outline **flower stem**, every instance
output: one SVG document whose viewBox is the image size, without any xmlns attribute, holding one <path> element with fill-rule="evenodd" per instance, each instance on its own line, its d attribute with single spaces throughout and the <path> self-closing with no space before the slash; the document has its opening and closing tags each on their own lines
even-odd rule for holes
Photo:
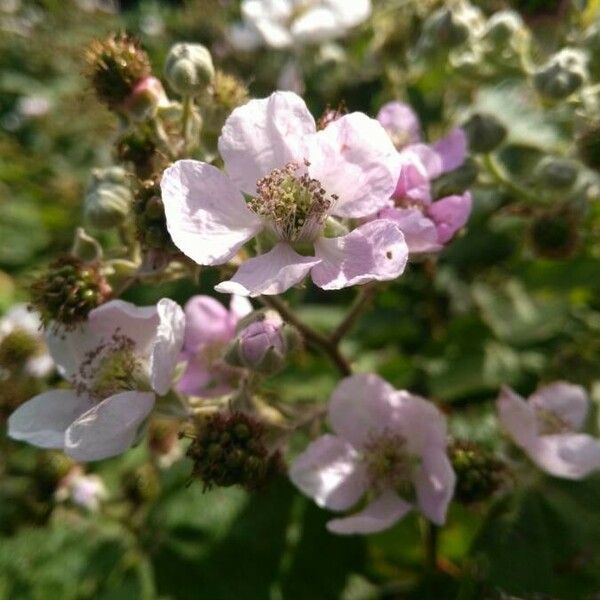
<svg viewBox="0 0 600 600">
<path fill-rule="evenodd" d="M 375 291 L 375 285 L 371 285 L 367 284 L 362 287 L 358 293 L 349 311 L 342 321 L 329 337 L 329 341 L 333 344 L 337 345 L 349 332 L 363 313 L 368 307 L 373 298 Z"/>
<path fill-rule="evenodd" d="M 333 342 L 326 336 L 315 330 L 301 320 L 290 308 L 283 300 L 276 296 L 260 296 L 259 298 L 262 303 L 276 310 L 285 321 L 297 328 L 309 344 L 319 349 L 329 357 L 343 376 L 348 376 L 353 372 L 347 359 L 340 353 L 337 342 Z"/>
<path fill-rule="evenodd" d="M 437 572 L 438 539 L 438 528 L 428 520 L 424 520 L 423 527 L 423 538 L 425 554 L 425 567 L 427 575 L 431 576 Z"/>
<path fill-rule="evenodd" d="M 497 160 L 493 154 L 485 154 L 482 159 L 483 165 L 489 174 L 494 180 L 498 184 L 506 189 L 511 194 L 519 199 L 529 202 L 536 202 L 536 198 L 527 190 L 513 182 L 506 173 L 504 169 Z"/>
<path fill-rule="evenodd" d="M 184 156 L 187 152 L 189 147 L 189 122 L 192 110 L 193 100 L 192 96 L 187 95 L 183 99 L 183 104 L 181 125 L 183 142 L 183 152 Z"/>
</svg>

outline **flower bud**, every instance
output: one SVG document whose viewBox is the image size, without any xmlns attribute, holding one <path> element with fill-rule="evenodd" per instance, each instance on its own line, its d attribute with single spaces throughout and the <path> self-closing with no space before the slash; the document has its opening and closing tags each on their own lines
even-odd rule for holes
<svg viewBox="0 0 600 600">
<path fill-rule="evenodd" d="M 165 66 L 165 77 L 173 89 L 183 96 L 196 96 L 204 92 L 213 81 L 215 73 L 211 55 L 207 48 L 200 44 L 177 43 L 171 48 L 167 56 Z"/>
<path fill-rule="evenodd" d="M 55 328 L 62 326 L 69 329 L 86 320 L 89 312 L 107 300 L 111 293 L 111 289 L 101 273 L 99 263 L 85 263 L 80 259 L 70 255 L 65 255 L 50 264 L 46 272 L 36 278 L 30 287 L 31 301 L 33 308 L 39 312 L 42 323 L 47 328 L 52 322 Z"/>
<path fill-rule="evenodd" d="M 587 125 L 578 135 L 576 139 L 577 154 L 582 162 L 591 169 L 600 170 L 600 121 L 596 121 Z"/>
<path fill-rule="evenodd" d="M 166 220 L 159 181 L 147 180 L 141 183 L 135 195 L 134 208 L 135 220 L 137 236 L 144 249 L 161 250 L 172 252 L 176 250 L 166 226 Z"/>
<path fill-rule="evenodd" d="M 155 142 L 148 131 L 139 129 L 133 132 L 130 132 L 119 140 L 116 147 L 116 154 L 118 161 L 126 163 L 131 163 L 136 174 L 139 179 L 149 179 L 158 168 L 160 156 Z"/>
<path fill-rule="evenodd" d="M 167 104 L 168 100 L 161 82 L 156 77 L 150 76 L 139 81 L 135 86 L 130 94 L 123 103 L 122 107 L 124 112 L 135 121 L 142 121 L 153 118 L 157 113 L 159 107 Z"/>
<path fill-rule="evenodd" d="M 491 497 L 501 486 L 505 477 L 506 468 L 503 462 L 497 458 L 488 450 L 480 444 L 464 440 L 455 440 L 448 448 L 449 457 L 456 475 L 455 500 L 464 504 L 470 504 L 483 501 Z"/>
<path fill-rule="evenodd" d="M 437 200 L 452 195 L 460 195 L 467 191 L 476 180 L 479 172 L 476 162 L 469 156 L 462 165 L 456 169 L 442 175 L 431 182 L 431 191 L 433 199 Z"/>
<path fill-rule="evenodd" d="M 146 463 L 125 474 L 122 479 L 122 484 L 126 497 L 135 505 L 140 505 L 155 499 L 160 494 L 160 482 L 158 474 L 152 464 Z"/>
<path fill-rule="evenodd" d="M 203 124 L 204 132 L 209 134 L 216 139 L 220 135 L 223 125 L 228 117 L 234 109 L 246 103 L 249 97 L 248 90 L 244 83 L 232 75 L 227 74 L 219 70 L 216 70 L 210 93 L 203 104 Z"/>
<path fill-rule="evenodd" d="M 578 167 L 575 161 L 567 159 L 552 157 L 544 157 L 537 166 L 535 172 L 535 177 L 539 184 L 548 189 L 563 192 L 573 187 L 578 175 Z"/>
<path fill-rule="evenodd" d="M 579 242 L 579 225 L 575 216 L 567 207 L 558 210 L 545 213 L 535 218 L 531 224 L 530 237 L 533 249 L 537 255 L 544 258 L 560 260 L 570 258 L 576 250 Z"/>
<path fill-rule="evenodd" d="M 488 153 L 494 150 L 505 140 L 507 133 L 506 127 L 493 115 L 489 113 L 474 113 L 462 126 L 467 136 L 470 150 L 475 153 Z"/>
<path fill-rule="evenodd" d="M 94 227 L 100 229 L 109 229 L 120 225 L 129 213 L 133 199 L 132 193 L 129 185 L 127 173 L 123 168 L 114 166 L 102 169 L 93 169 L 90 183 L 84 199 L 84 218 Z"/>
<path fill-rule="evenodd" d="M 99 100 L 105 104 L 112 110 L 123 112 L 124 105 L 128 100 L 139 82 L 152 75 L 149 58 L 137 40 L 125 34 L 115 34 L 103 40 L 93 40 L 86 52 L 87 76 L 95 90 Z"/>
<path fill-rule="evenodd" d="M 553 56 L 546 64 L 535 72 L 533 76 L 533 84 L 540 95 L 552 100 L 563 100 L 579 89 L 588 79 L 587 66 L 587 58 L 583 51 L 572 48 L 564 48 Z"/>
<path fill-rule="evenodd" d="M 512 71 L 516 70 L 520 72 L 524 70 L 524 62 L 529 49 L 531 37 L 529 31 L 524 24 L 522 19 L 516 11 L 510 10 L 504 10 L 493 14 L 489 19 L 486 24 L 482 38 L 486 65 L 491 72 L 497 74 L 507 69 Z"/>
<path fill-rule="evenodd" d="M 266 443 L 266 430 L 264 425 L 254 417 L 238 411 L 232 412 L 216 412 L 202 421 L 199 425 L 194 439 L 187 452 L 187 456 L 193 460 L 194 464 L 192 474 L 203 482 L 205 491 L 216 486 L 226 487 L 239 485 L 250 491 L 262 488 L 270 478 L 282 471 L 282 461 L 279 453 L 270 451 Z"/>
</svg>

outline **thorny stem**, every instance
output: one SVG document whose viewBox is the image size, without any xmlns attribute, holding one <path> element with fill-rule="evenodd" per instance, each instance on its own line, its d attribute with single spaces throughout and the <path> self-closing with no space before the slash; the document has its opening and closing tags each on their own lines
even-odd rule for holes
<svg viewBox="0 0 600 600">
<path fill-rule="evenodd" d="M 352 373 L 352 369 L 348 361 L 340 352 L 337 343 L 332 341 L 326 336 L 315 330 L 301 320 L 296 315 L 283 300 L 276 296 L 260 296 L 259 298 L 262 303 L 276 310 L 281 316 L 286 321 L 297 328 L 306 340 L 310 344 L 324 352 L 332 361 L 343 376 L 348 376 Z"/>
<path fill-rule="evenodd" d="M 349 332 L 355 324 L 358 319 L 368 307 L 373 298 L 375 291 L 375 286 L 372 284 L 363 286 L 358 293 L 349 311 L 342 321 L 329 337 L 329 341 L 333 344 L 337 345 Z"/>
</svg>

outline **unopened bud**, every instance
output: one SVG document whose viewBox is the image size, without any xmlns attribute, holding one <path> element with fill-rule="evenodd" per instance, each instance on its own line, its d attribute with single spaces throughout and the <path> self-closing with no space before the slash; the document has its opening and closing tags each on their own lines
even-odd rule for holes
<svg viewBox="0 0 600 600">
<path fill-rule="evenodd" d="M 157 113 L 159 107 L 167 104 L 168 100 L 161 82 L 156 77 L 150 76 L 139 81 L 135 86 L 131 93 L 126 99 L 123 104 L 123 111 L 135 121 L 142 121 L 153 118 Z"/>
<path fill-rule="evenodd" d="M 103 253 L 102 248 L 97 240 L 85 232 L 84 228 L 77 227 L 74 242 L 72 248 L 71 254 L 85 262 L 94 262 L 102 259 Z"/>
<path fill-rule="evenodd" d="M 530 235 L 533 248 L 536 254 L 540 257 L 559 260 L 570 258 L 576 250 L 579 242 L 579 227 L 575 215 L 566 207 L 565 209 L 548 212 L 535 218 L 531 225 Z"/>
<path fill-rule="evenodd" d="M 131 163 L 138 178 L 142 179 L 146 179 L 152 176 L 157 169 L 159 160 L 159 152 L 154 140 L 148 131 L 142 130 L 137 130 L 127 134 L 118 141 L 116 148 L 116 155 L 119 161 L 127 163 Z"/>
<path fill-rule="evenodd" d="M 506 127 L 493 115 L 489 113 L 474 113 L 462 126 L 467 136 L 470 150 L 475 153 L 488 153 L 492 151 L 502 144 L 506 137 L 507 133 Z"/>
<path fill-rule="evenodd" d="M 453 195 L 461 195 L 476 181 L 478 174 L 478 167 L 474 160 L 469 156 L 462 165 L 456 169 L 442 175 L 431 183 L 432 195 L 434 199 L 438 199 Z"/>
<path fill-rule="evenodd" d="M 127 173 L 123 168 L 114 166 L 109 168 L 93 170 L 91 180 L 84 201 L 84 218 L 94 227 L 100 229 L 109 229 L 120 225 L 129 213 L 133 199 L 132 193 L 129 185 Z"/>
<path fill-rule="evenodd" d="M 483 501 L 491 497 L 501 486 L 505 478 L 506 467 L 503 462 L 493 455 L 492 452 L 478 443 L 464 440 L 455 440 L 449 447 L 448 452 L 453 469 L 456 474 L 455 500 L 464 504 L 470 504 Z"/>
<path fill-rule="evenodd" d="M 194 462 L 193 475 L 202 481 L 206 490 L 216 486 L 228 487 L 235 485 L 239 485 L 250 491 L 262 488 L 271 478 L 282 470 L 282 462 L 279 452 L 271 452 L 266 443 L 266 429 L 262 422 L 244 413 L 236 411 L 232 412 L 219 412 L 205 419 L 199 426 L 194 439 L 187 452 L 187 456 Z"/>
<path fill-rule="evenodd" d="M 600 170 L 600 121 L 595 121 L 587 125 L 579 134 L 576 139 L 577 154 L 583 163 L 592 169 Z"/>
<path fill-rule="evenodd" d="M 165 76 L 172 88 L 178 93 L 185 96 L 195 96 L 204 92 L 213 81 L 215 73 L 211 55 L 207 48 L 200 44 L 177 43 L 173 46 L 167 56 L 165 64 Z"/>
<path fill-rule="evenodd" d="M 536 167 L 535 176 L 540 185 L 550 190 L 554 190 L 562 192 L 571 188 L 574 184 L 578 175 L 578 167 L 575 161 L 567 159 L 552 157 L 544 157 Z"/>
<path fill-rule="evenodd" d="M 66 255 L 51 263 L 46 272 L 36 278 L 30 287 L 31 301 L 33 308 L 39 313 L 42 323 L 47 328 L 52 322 L 55 327 L 62 326 L 69 329 L 86 320 L 89 312 L 107 300 L 111 293 L 111 289 L 101 273 L 99 263 L 86 263 L 80 259 L 70 255 Z"/>
<path fill-rule="evenodd" d="M 144 248 L 156 250 L 175 251 L 175 247 L 167 230 L 165 212 L 158 180 L 146 180 L 141 183 L 135 195 L 134 210 L 137 236 Z"/>
<path fill-rule="evenodd" d="M 216 70 L 210 93 L 203 104 L 203 122 L 204 132 L 209 134 L 216 140 L 220 134 L 224 123 L 234 109 L 244 104 L 248 101 L 249 95 L 246 85 L 236 77 L 219 70 Z"/>
<path fill-rule="evenodd" d="M 580 50 L 572 48 L 564 48 L 553 56 L 546 64 L 535 72 L 533 76 L 533 84 L 540 95 L 552 100 L 563 100 L 579 89 L 586 81 L 588 77 L 587 70 L 587 59 L 585 53 Z"/>
</svg>

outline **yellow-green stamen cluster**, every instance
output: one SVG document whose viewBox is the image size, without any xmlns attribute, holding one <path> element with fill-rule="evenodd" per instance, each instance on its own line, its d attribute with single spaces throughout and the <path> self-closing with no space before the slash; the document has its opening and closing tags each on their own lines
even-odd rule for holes
<svg viewBox="0 0 600 600">
<path fill-rule="evenodd" d="M 419 459 L 408 451 L 406 441 L 401 435 L 393 433 L 375 434 L 364 447 L 362 456 L 371 485 L 376 490 L 392 489 L 404 495 L 411 494 L 413 489 L 412 477 Z"/>
<path fill-rule="evenodd" d="M 318 235 L 332 205 L 337 199 L 337 195 L 328 195 L 318 180 L 309 177 L 308 173 L 297 174 L 300 168 L 297 163 L 289 163 L 281 169 L 275 169 L 267 176 L 257 182 L 257 196 L 249 200 L 249 207 L 259 216 L 266 220 L 279 238 L 290 242 L 303 241 L 311 241 Z"/>
<path fill-rule="evenodd" d="M 99 270 L 99 266 L 95 263 L 86 263 L 73 256 L 68 255 L 62 257 L 55 261 L 49 266 L 48 270 L 34 281 L 30 288 L 32 306 L 39 312 L 43 324 L 46 328 L 50 323 L 54 323 L 55 328 L 62 326 L 68 330 L 86 320 L 89 312 L 107 300 L 111 293 L 111 289 Z"/>
</svg>

